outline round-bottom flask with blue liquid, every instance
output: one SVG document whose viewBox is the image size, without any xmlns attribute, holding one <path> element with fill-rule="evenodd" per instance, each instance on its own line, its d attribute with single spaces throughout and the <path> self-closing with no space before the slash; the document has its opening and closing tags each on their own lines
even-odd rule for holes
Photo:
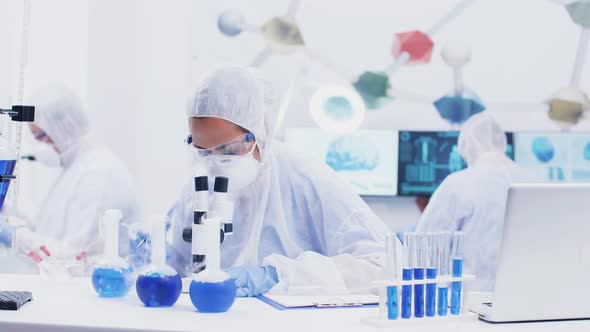
<svg viewBox="0 0 590 332">
<path fill-rule="evenodd" d="M 204 313 L 219 313 L 228 311 L 235 301 L 236 295 L 236 288 L 234 279 L 227 273 L 220 271 L 213 273 L 209 273 L 205 270 L 194 277 L 189 289 L 191 301 L 198 311 Z"/>
<path fill-rule="evenodd" d="M 137 294 L 140 300 L 148 307 L 166 307 L 173 306 L 180 296 L 182 288 L 182 282 L 178 273 L 171 267 L 167 265 L 160 266 L 150 265 L 137 277 L 136 288 Z"/>
<path fill-rule="evenodd" d="M 113 257 L 115 258 L 104 259 L 98 262 L 96 265 L 92 275 L 92 283 L 96 291 L 100 297 L 105 297 L 110 298 L 126 296 L 133 284 L 133 269 L 126 261 L 119 257 Z"/>
</svg>

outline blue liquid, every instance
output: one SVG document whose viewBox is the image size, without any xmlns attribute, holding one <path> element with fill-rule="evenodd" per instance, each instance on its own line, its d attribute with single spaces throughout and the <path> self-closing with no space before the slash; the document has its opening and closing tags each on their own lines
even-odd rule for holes
<svg viewBox="0 0 590 332">
<path fill-rule="evenodd" d="M 424 317 L 424 306 L 425 302 L 424 295 L 424 284 L 414 285 L 414 317 L 419 318 Z M 414 268 L 414 280 L 424 280 L 424 272 L 425 272 L 424 268 Z"/>
<path fill-rule="evenodd" d="M 226 312 L 234 303 L 236 296 L 236 288 L 234 279 L 229 278 L 225 281 L 215 283 L 192 281 L 189 289 L 191 301 L 196 309 L 200 312 L 207 313 L 215 313 Z"/>
<path fill-rule="evenodd" d="M 132 267 L 125 270 L 121 269 L 103 268 L 98 268 L 93 271 L 92 280 L 93 286 L 100 297 L 114 298 L 115 297 L 123 297 L 128 293 L 133 283 L 132 276 Z"/>
<path fill-rule="evenodd" d="M 440 287 L 442 288 L 438 288 L 438 315 L 441 316 L 445 316 L 447 315 L 448 307 L 448 287 Z"/>
<path fill-rule="evenodd" d="M 16 160 L 0 160 L 0 174 L 3 175 L 12 175 L 16 164 Z M 2 209 L 5 199 L 10 183 L 10 181 L 0 181 L 0 209 Z"/>
<path fill-rule="evenodd" d="M 437 286 L 436 283 L 430 283 L 426 285 L 426 317 L 434 317 L 436 313 L 436 290 Z M 436 279 L 437 275 L 437 268 L 427 268 L 427 279 Z"/>
<path fill-rule="evenodd" d="M 169 276 L 155 272 L 151 272 L 139 276 L 136 283 L 136 290 L 138 296 L 145 306 L 150 307 L 164 307 L 173 306 L 179 298 L 182 288 L 182 282 L 179 275 Z"/>
<path fill-rule="evenodd" d="M 387 289 L 387 299 L 388 319 L 391 320 L 396 320 L 398 317 L 398 288 L 395 286 L 388 286 Z"/>
<path fill-rule="evenodd" d="M 402 313 L 402 318 L 407 319 L 411 317 L 412 295 L 412 285 L 406 285 L 402 287 L 402 295 L 401 299 Z M 403 269 L 402 276 L 403 280 L 412 280 L 413 269 Z"/>
<path fill-rule="evenodd" d="M 451 314 L 456 315 L 460 314 L 461 304 L 461 298 L 462 282 L 458 281 L 451 283 Z M 453 277 L 461 277 L 463 268 L 463 260 L 459 258 L 454 258 L 452 264 L 452 271 Z"/>
</svg>

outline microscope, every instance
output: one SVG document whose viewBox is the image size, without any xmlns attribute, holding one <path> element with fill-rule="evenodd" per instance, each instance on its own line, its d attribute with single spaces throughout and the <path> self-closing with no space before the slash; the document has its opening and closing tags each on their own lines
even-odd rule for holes
<svg viewBox="0 0 590 332">
<path fill-rule="evenodd" d="M 209 181 L 208 176 L 195 176 L 194 181 L 193 218 L 193 224 L 189 227 L 184 228 L 182 235 L 184 241 L 191 244 L 192 261 L 195 269 L 193 272 L 198 273 L 204 270 L 206 266 L 206 258 L 210 233 L 207 230 L 208 226 L 203 224 L 204 218 L 219 219 L 220 223 L 219 232 L 219 242 L 222 244 L 226 236 L 233 234 L 233 202 L 229 199 L 228 194 L 229 179 L 226 177 L 216 177 L 214 183 L 214 189 L 212 194 L 209 193 Z"/>
</svg>

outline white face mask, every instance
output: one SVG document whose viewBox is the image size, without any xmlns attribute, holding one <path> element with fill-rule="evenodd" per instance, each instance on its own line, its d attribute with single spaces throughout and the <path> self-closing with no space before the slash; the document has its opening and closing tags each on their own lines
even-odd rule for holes
<svg viewBox="0 0 590 332">
<path fill-rule="evenodd" d="M 227 155 L 213 155 L 205 157 L 204 160 L 209 170 L 210 180 L 214 181 L 215 177 L 222 176 L 227 177 L 229 180 L 228 192 L 238 192 L 245 188 L 256 180 L 260 172 L 262 164 L 256 160 L 253 155 L 254 148 L 246 154 L 241 156 Z"/>
<path fill-rule="evenodd" d="M 55 168 L 62 167 L 61 160 L 60 156 L 51 145 L 44 143 L 39 143 L 35 145 L 34 150 L 32 154 L 36 161 L 46 166 Z"/>
</svg>

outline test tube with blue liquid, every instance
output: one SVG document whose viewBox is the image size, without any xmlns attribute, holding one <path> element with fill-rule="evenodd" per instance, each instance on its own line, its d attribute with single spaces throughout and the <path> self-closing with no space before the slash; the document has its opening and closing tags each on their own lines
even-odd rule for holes
<svg viewBox="0 0 590 332">
<path fill-rule="evenodd" d="M 398 271 L 400 266 L 398 263 L 398 258 L 397 237 L 393 234 L 389 233 L 386 238 L 386 259 L 385 274 L 386 280 L 397 281 L 399 275 Z M 387 318 L 390 320 L 397 320 L 399 315 L 398 296 L 398 286 L 387 286 L 386 292 L 387 296 L 386 295 Z"/>
<path fill-rule="evenodd" d="M 415 240 L 415 233 L 404 233 L 403 254 L 403 259 L 402 280 L 407 281 L 412 280 L 413 276 L 412 259 L 412 247 Z M 408 319 L 411 317 L 412 309 L 412 285 L 403 285 L 402 290 L 401 303 L 402 311 L 401 315 L 403 319 Z"/>
<path fill-rule="evenodd" d="M 438 248 L 438 241 L 437 234 L 427 234 L 427 254 L 426 277 L 427 280 L 432 280 L 437 278 Z M 425 304 L 427 317 L 434 317 L 436 314 L 436 296 L 437 286 L 436 282 L 426 283 L 426 299 Z"/>
<path fill-rule="evenodd" d="M 464 232 L 455 232 L 453 236 L 452 255 L 451 253 L 452 261 L 452 277 L 462 277 L 463 267 L 463 258 L 464 236 Z M 459 315 L 461 308 L 461 303 L 462 281 L 455 281 L 451 283 L 451 315 Z"/>
<path fill-rule="evenodd" d="M 452 239 L 452 234 L 449 232 L 443 232 L 437 235 L 438 249 L 438 274 L 441 276 L 450 276 L 450 254 Z M 448 312 L 448 283 L 440 283 L 438 286 L 437 309 L 438 316 L 446 316 Z"/>
<path fill-rule="evenodd" d="M 424 280 L 425 276 L 425 270 L 427 254 L 427 247 L 428 243 L 426 234 L 416 235 L 415 241 L 413 241 L 413 267 L 413 274 L 414 280 Z M 425 301 L 425 285 L 421 283 L 414 285 L 414 318 L 420 318 L 424 317 Z"/>
</svg>

